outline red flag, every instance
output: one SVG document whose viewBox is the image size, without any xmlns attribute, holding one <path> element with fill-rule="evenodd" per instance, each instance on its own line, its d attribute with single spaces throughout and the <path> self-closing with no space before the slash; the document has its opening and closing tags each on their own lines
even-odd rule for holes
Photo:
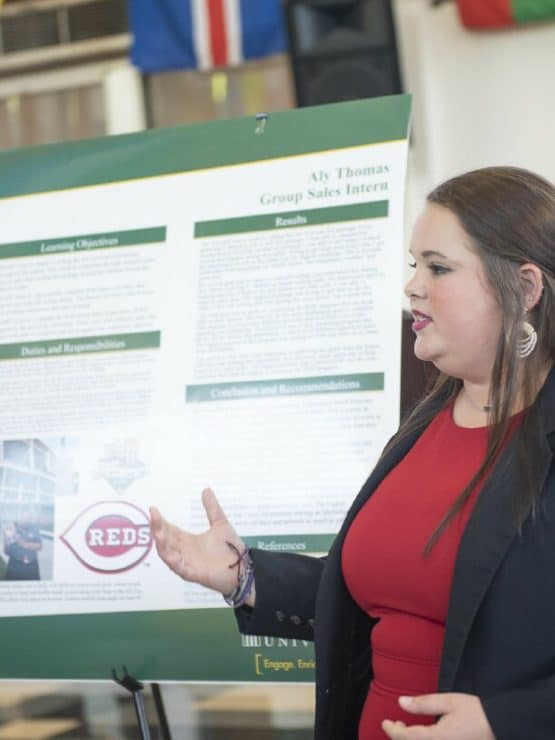
<svg viewBox="0 0 555 740">
<path fill-rule="evenodd" d="M 509 0 L 457 0 L 458 9 L 462 21 L 465 26 L 469 28 L 497 28 L 511 26 L 515 23 L 512 13 L 512 8 Z"/>
<path fill-rule="evenodd" d="M 494 29 L 510 27 L 522 23 L 546 20 L 555 17 L 555 0 L 457 0 L 457 5 L 462 22 L 467 28 L 476 29 Z"/>
</svg>

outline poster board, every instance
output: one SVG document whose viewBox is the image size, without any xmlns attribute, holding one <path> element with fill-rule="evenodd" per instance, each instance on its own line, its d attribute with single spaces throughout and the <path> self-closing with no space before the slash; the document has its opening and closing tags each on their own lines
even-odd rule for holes
<svg viewBox="0 0 555 740">
<path fill-rule="evenodd" d="M 0 153 L 0 312 L 0 522 L 4 546 L 0 593 L 4 646 L 0 659 L 0 678 L 107 679 L 123 663 L 140 680 L 311 681 L 314 667 L 310 643 L 239 636 L 231 611 L 214 595 L 180 581 L 158 561 L 148 530 L 147 507 L 154 502 L 173 521 L 200 532 L 204 527 L 200 488 L 212 484 L 234 525 L 251 546 L 318 555 L 326 551 L 344 513 L 398 422 L 400 361 L 403 202 L 410 100 L 403 95 L 249 118 Z M 25 528 L 27 540 L 40 541 L 40 581 L 9 577 L 13 528 Z"/>
</svg>

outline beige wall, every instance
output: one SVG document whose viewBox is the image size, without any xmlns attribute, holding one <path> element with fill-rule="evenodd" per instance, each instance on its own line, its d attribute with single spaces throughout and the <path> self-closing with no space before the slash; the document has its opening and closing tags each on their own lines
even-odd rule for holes
<svg viewBox="0 0 555 740">
<path fill-rule="evenodd" d="M 508 164 L 528 167 L 555 182 L 555 22 L 494 32 L 470 32 L 459 21 L 455 3 L 446 3 L 436 8 L 431 8 L 429 0 L 394 0 L 400 57 L 406 88 L 414 94 L 414 144 L 411 151 L 407 199 L 407 233 L 410 228 L 428 190 L 443 179 L 462 171 L 493 164 Z"/>
</svg>

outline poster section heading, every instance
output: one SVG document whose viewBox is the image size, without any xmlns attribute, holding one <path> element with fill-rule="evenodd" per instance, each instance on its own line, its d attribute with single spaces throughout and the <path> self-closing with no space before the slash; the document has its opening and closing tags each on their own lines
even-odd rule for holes
<svg viewBox="0 0 555 740">
<path fill-rule="evenodd" d="M 202 238 L 259 231 L 265 231 L 284 228 L 319 225 L 375 218 L 384 218 L 388 216 L 388 201 L 383 200 L 366 203 L 314 209 L 265 215 L 258 215 L 202 222 L 195 224 L 195 238 Z"/>
<path fill-rule="evenodd" d="M 186 402 L 226 401 L 230 400 L 279 397 L 331 393 L 343 393 L 367 391 L 382 391 L 384 387 L 384 372 L 378 373 L 357 374 L 341 376 L 330 376 L 306 378 L 295 378 L 239 383 L 210 384 L 198 386 L 188 386 L 186 390 Z"/>
<path fill-rule="evenodd" d="M 166 241 L 166 227 L 154 227 L 146 229 L 136 229 L 118 232 L 71 236 L 49 239 L 0 244 L 0 259 L 9 259 L 17 257 L 25 257 L 41 255 L 51 255 L 72 252 L 76 252 L 134 246 L 146 244 L 160 244 Z"/>
<path fill-rule="evenodd" d="M 18 359 L 31 359 L 41 357 L 50 357 L 64 355 L 75 355 L 104 352 L 126 351 L 159 348 L 161 339 L 160 331 L 131 334 L 127 334 L 107 336 L 83 337 L 58 339 L 50 340 L 46 342 L 42 341 L 0 345 L 0 361 Z"/>
</svg>

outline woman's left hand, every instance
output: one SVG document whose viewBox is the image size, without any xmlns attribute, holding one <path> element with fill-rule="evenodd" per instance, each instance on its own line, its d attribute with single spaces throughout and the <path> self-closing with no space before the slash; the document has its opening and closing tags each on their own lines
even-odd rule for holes
<svg viewBox="0 0 555 740">
<path fill-rule="evenodd" d="M 427 726 L 419 725 L 407 726 L 401 721 L 384 720 L 382 728 L 390 740 L 496 740 L 478 697 L 469 694 L 457 693 L 440 693 L 411 697 L 401 697 L 398 702 L 405 711 L 415 714 L 432 715 L 442 715 L 436 724 Z"/>
</svg>

